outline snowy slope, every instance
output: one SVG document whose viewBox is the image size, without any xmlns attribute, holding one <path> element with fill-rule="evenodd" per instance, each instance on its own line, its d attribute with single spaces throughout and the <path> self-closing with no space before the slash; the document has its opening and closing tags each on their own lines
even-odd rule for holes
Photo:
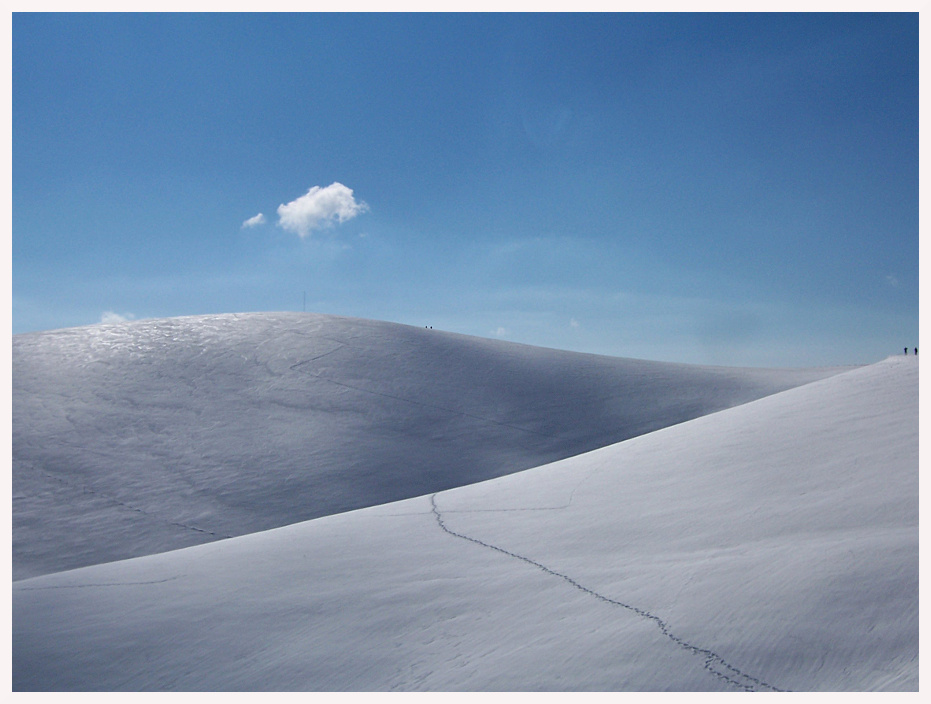
<svg viewBox="0 0 931 704">
<path fill-rule="evenodd" d="M 104 325 L 13 336 L 13 574 L 16 579 L 197 544 L 472 483 L 564 458 L 827 376 L 839 370 L 771 370 L 694 367 L 562 352 L 387 323 L 318 315 L 285 313 L 205 316 Z"/>
<path fill-rule="evenodd" d="M 562 461 L 482 483 L 195 547 L 15 582 L 13 586 L 13 689 L 480 690 L 913 690 L 918 688 L 918 363 L 901 357 L 855 370 Z"/>
</svg>

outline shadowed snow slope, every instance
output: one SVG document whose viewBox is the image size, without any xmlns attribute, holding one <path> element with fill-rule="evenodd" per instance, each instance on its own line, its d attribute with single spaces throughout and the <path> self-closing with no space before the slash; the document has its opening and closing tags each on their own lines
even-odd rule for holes
<svg viewBox="0 0 931 704">
<path fill-rule="evenodd" d="M 13 584 L 13 689 L 340 690 L 916 690 L 918 686 L 918 362 L 902 357 L 852 371 L 559 462 L 469 486 L 185 549 L 20 581 Z"/>
<path fill-rule="evenodd" d="M 13 336 L 13 579 L 184 547 L 481 481 L 584 452 L 837 373 L 838 369 L 774 370 L 695 367 L 564 352 L 380 322 L 317 315 L 284 313 L 204 316 L 123 323 Z"/>
</svg>

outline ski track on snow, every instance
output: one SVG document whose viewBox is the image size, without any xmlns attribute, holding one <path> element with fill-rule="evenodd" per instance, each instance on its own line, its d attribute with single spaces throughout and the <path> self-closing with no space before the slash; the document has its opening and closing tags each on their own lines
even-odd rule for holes
<svg viewBox="0 0 931 704">
<path fill-rule="evenodd" d="M 320 338 L 339 345 L 338 346 L 328 351 L 311 358 L 295 363 L 288 368 L 293 371 L 305 372 L 300 367 L 318 360 L 346 348 L 353 349 L 353 347 L 339 341 L 328 338 Z"/>
<path fill-rule="evenodd" d="M 349 389 L 399 401 L 424 408 L 429 408 L 473 419 L 545 438 L 552 439 L 550 435 L 533 430 L 520 427 L 470 413 L 432 404 L 421 402 L 387 393 L 375 391 L 335 380 L 316 373 L 309 372 L 312 376 L 323 381 Z M 306 363 L 302 362 L 294 366 Z"/>
<path fill-rule="evenodd" d="M 90 488 L 85 485 L 69 481 L 40 468 L 39 472 L 51 479 L 77 490 L 87 493 L 148 517 L 177 527 L 213 536 L 219 539 L 235 537 L 234 536 L 218 533 L 188 524 L 170 520 L 159 515 L 139 508 L 105 493 Z"/>
<path fill-rule="evenodd" d="M 605 596 L 581 584 L 569 576 L 556 571 L 527 557 L 452 530 L 445 523 L 436 504 L 436 492 L 430 497 L 433 514 L 439 527 L 451 536 L 468 541 L 526 563 L 546 573 L 562 579 L 575 588 L 606 603 L 623 608 L 654 623 L 663 635 L 679 647 L 704 658 L 703 667 L 716 677 L 736 688 L 745 691 L 757 691 L 761 688 L 776 692 L 788 691 L 773 686 L 762 680 L 744 673 L 711 650 L 696 646 L 675 635 L 664 620 L 652 613 L 629 604 Z"/>
<path fill-rule="evenodd" d="M 444 512 L 448 514 L 455 513 L 489 513 L 512 512 L 553 511 L 559 511 L 567 509 L 571 507 L 575 494 L 581 486 L 589 480 L 593 475 L 601 470 L 597 467 L 587 471 L 570 492 L 568 498 L 564 504 L 556 506 L 517 507 L 505 508 L 475 509 L 451 509 Z"/>
<path fill-rule="evenodd" d="M 303 369 L 304 366 L 346 348 L 355 349 L 355 347 L 331 338 L 322 338 L 340 346 L 311 358 L 289 365 L 291 370 L 308 374 L 317 379 L 339 386 L 361 392 L 403 402 L 412 405 L 424 408 L 429 408 L 452 414 L 469 418 L 530 434 L 552 439 L 549 435 L 533 430 L 513 425 L 485 417 L 458 410 L 448 408 L 434 404 L 427 403 L 383 392 L 376 391 L 336 380 L 322 375 L 318 372 Z"/>
<path fill-rule="evenodd" d="M 179 579 L 187 575 L 177 575 L 172 577 L 160 580 L 133 582 L 122 582 L 102 583 L 84 584 L 62 585 L 39 587 L 17 587 L 21 591 L 38 591 L 64 589 L 96 588 L 101 587 L 134 586 L 161 584 Z"/>
</svg>

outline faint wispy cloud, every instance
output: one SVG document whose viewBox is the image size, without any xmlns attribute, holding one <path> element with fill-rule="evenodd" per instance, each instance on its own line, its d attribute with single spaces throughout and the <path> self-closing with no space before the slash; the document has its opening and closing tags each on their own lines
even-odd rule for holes
<svg viewBox="0 0 931 704">
<path fill-rule="evenodd" d="M 106 311 L 101 314 L 100 323 L 108 324 L 112 324 L 126 322 L 135 318 L 134 314 L 128 313 L 124 314 L 120 314 L 113 311 Z"/>
<path fill-rule="evenodd" d="M 565 106 L 556 106 L 547 108 L 542 107 L 525 113 L 522 120 L 525 133 L 528 139 L 536 146 L 543 149 L 549 149 L 566 139 L 566 133 L 573 116 L 572 110 Z"/>
<path fill-rule="evenodd" d="M 324 188 L 315 185 L 304 195 L 286 204 L 280 205 L 277 210 L 279 217 L 278 225 L 284 229 L 298 234 L 301 238 L 305 238 L 314 230 L 331 226 L 335 222 L 342 223 L 368 210 L 368 205 L 362 201 L 356 201 L 353 195 L 353 190 L 338 182 Z"/>
<path fill-rule="evenodd" d="M 266 220 L 265 216 L 261 213 L 258 214 L 244 221 L 242 225 L 241 229 L 252 228 L 264 224 Z"/>
<path fill-rule="evenodd" d="M 507 330 L 503 327 L 499 327 L 491 333 L 496 337 L 500 337 L 498 338 L 505 337 L 507 334 Z"/>
<path fill-rule="evenodd" d="M 899 281 L 896 276 L 892 274 L 889 274 L 885 277 L 888 284 L 894 288 L 898 288 L 899 284 Z"/>
</svg>

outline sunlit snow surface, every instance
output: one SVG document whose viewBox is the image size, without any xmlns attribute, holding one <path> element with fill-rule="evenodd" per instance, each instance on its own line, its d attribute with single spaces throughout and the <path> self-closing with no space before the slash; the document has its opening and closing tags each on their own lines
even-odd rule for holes
<svg viewBox="0 0 931 704">
<path fill-rule="evenodd" d="M 381 322 L 303 314 L 243 314 L 142 321 L 13 336 L 13 579 L 183 547 L 472 483 L 571 456 L 822 377 L 838 370 L 741 370 L 665 364 L 556 351 Z"/>
<path fill-rule="evenodd" d="M 13 582 L 13 689 L 248 690 L 915 690 L 918 686 L 918 361 L 904 357 L 853 370 L 560 461 L 475 484 L 197 546 Z M 538 369 L 571 358 L 558 353 L 433 333 L 453 362 L 467 354 L 515 350 L 517 371 L 539 359 Z M 644 382 L 638 398 L 648 398 L 647 387 L 673 390 L 687 373 L 693 380 L 713 370 L 588 357 Z M 431 446 L 437 476 L 453 475 L 469 462 Z M 588 383 L 612 398 L 595 372 L 578 372 L 560 388 Z M 395 335 L 385 324 L 319 318 L 321 325 L 361 326 Z M 443 402 L 397 393 L 383 377 L 382 397 L 403 396 L 446 408 Z M 716 389 L 743 378 L 739 370 L 719 370 Z M 547 423 L 545 410 L 524 409 L 522 418 Z M 376 426 L 357 425 L 355 443 Z M 430 348 L 429 331 L 409 331 Z M 472 441 L 492 446 L 492 440 L 477 434 Z M 426 432 L 408 444 L 430 443 Z"/>
</svg>

